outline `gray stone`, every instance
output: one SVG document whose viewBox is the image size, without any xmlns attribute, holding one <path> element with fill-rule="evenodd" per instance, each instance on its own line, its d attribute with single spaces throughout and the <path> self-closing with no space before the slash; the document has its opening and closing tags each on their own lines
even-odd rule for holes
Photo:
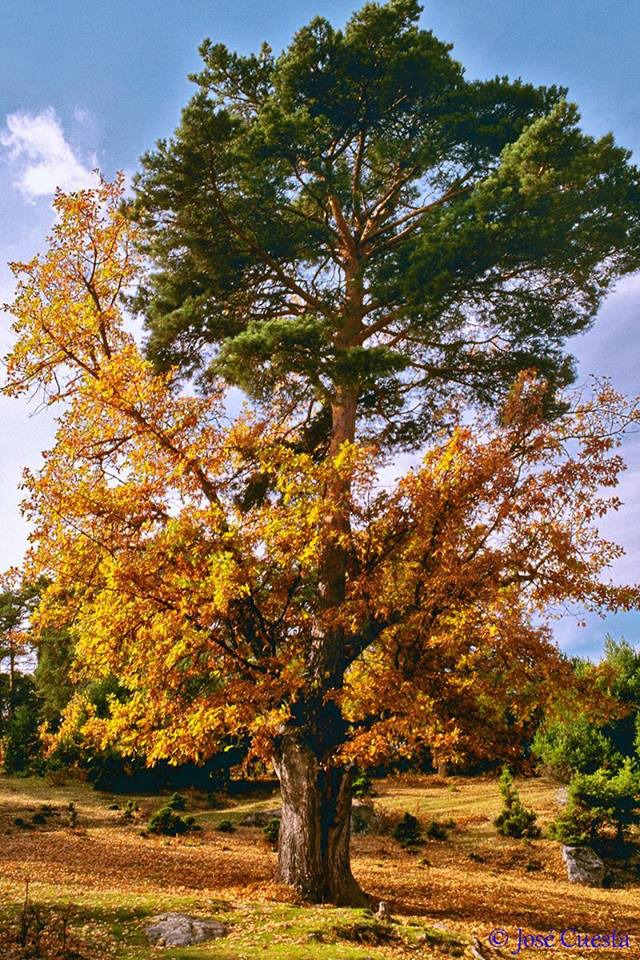
<svg viewBox="0 0 640 960">
<path fill-rule="evenodd" d="M 582 846 L 564 846 L 561 851 L 567 868 L 568 879 L 572 883 L 576 883 L 599 887 L 603 886 L 605 874 L 605 866 L 602 860 L 590 847 Z"/>
<path fill-rule="evenodd" d="M 151 944 L 162 946 L 186 946 L 202 943 L 212 939 L 227 936 L 228 930 L 224 925 L 215 920 L 206 920 L 179 913 L 169 912 L 151 918 L 151 925 L 147 927 L 146 932 L 147 938 Z"/>
<path fill-rule="evenodd" d="M 263 827 L 272 819 L 281 819 L 282 815 L 282 812 L 280 808 L 266 811 L 259 811 L 248 814 L 240 820 L 240 826 Z"/>
<path fill-rule="evenodd" d="M 556 791 L 555 800 L 557 805 L 562 808 L 566 806 L 568 802 L 568 788 L 565 786 L 560 788 Z"/>
<path fill-rule="evenodd" d="M 353 834 L 368 833 L 374 834 L 380 830 L 380 820 L 373 807 L 370 803 L 355 801 L 352 806 L 351 821 L 351 830 Z"/>
</svg>

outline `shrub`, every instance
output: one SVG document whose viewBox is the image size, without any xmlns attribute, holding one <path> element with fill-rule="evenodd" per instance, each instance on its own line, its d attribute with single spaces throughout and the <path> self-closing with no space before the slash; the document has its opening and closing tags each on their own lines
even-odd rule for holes
<svg viewBox="0 0 640 960">
<path fill-rule="evenodd" d="M 167 800 L 165 806 L 175 811 L 185 811 L 187 807 L 187 800 L 185 796 L 175 791 Z"/>
<path fill-rule="evenodd" d="M 567 783 L 575 773 L 591 773 L 604 766 L 611 766 L 621 759 L 616 753 L 612 743 L 602 730 L 582 714 L 567 721 L 555 721 L 541 728 L 537 731 L 532 744 L 532 752 L 552 775 Z"/>
<path fill-rule="evenodd" d="M 407 812 L 396 826 L 393 832 L 394 839 L 405 849 L 411 851 L 424 843 L 419 823 L 416 817 Z"/>
<path fill-rule="evenodd" d="M 549 835 L 560 842 L 574 844 L 594 843 L 604 838 L 613 829 L 616 841 L 623 842 L 629 829 L 640 822 L 640 771 L 628 757 L 617 772 L 601 769 L 589 774 L 576 774 L 570 783 L 567 804 L 549 828 Z"/>
<path fill-rule="evenodd" d="M 122 819 L 128 822 L 134 821 L 135 815 L 139 809 L 138 805 L 133 799 L 129 799 L 126 803 L 121 815 Z M 117 804 L 115 808 L 119 808 Z"/>
<path fill-rule="evenodd" d="M 573 802 L 569 802 L 560 812 L 555 821 L 549 824 L 547 833 L 550 838 L 571 846 L 585 845 L 594 842 L 595 838 L 593 819 L 589 812 L 583 809 Z"/>
<path fill-rule="evenodd" d="M 449 830 L 455 826 L 455 822 L 450 820 L 445 822 L 443 822 L 432 820 L 425 829 L 425 834 L 428 839 L 443 841 L 448 839 L 449 834 Z"/>
<path fill-rule="evenodd" d="M 130 774 L 131 762 L 124 758 L 116 748 L 110 748 L 103 751 L 83 750 L 78 746 L 78 751 L 86 768 L 88 779 L 95 789 L 100 791 L 117 792 L 126 792 L 132 788 L 132 778 Z"/>
<path fill-rule="evenodd" d="M 352 785 L 352 795 L 358 799 L 373 795 L 373 788 L 371 779 L 365 771 L 358 770 L 354 777 Z"/>
<path fill-rule="evenodd" d="M 192 816 L 187 817 L 183 817 L 173 809 L 165 805 L 153 814 L 148 823 L 148 830 L 152 833 L 171 836 L 175 836 L 203 829 L 196 824 Z"/>
<path fill-rule="evenodd" d="M 272 847 L 276 847 L 278 842 L 280 827 L 280 820 L 274 817 L 267 822 L 263 828 L 263 834 Z"/>
<path fill-rule="evenodd" d="M 540 829 L 536 824 L 537 816 L 534 811 L 527 808 L 522 804 L 509 769 L 505 767 L 500 778 L 499 785 L 503 801 L 503 809 L 494 821 L 494 825 L 500 834 L 520 839 L 524 838 L 533 839 L 540 837 Z"/>
<path fill-rule="evenodd" d="M 220 821 L 215 829 L 220 832 L 227 833 L 231 833 L 236 831 L 236 827 L 232 821 L 228 819 L 224 819 Z"/>
</svg>

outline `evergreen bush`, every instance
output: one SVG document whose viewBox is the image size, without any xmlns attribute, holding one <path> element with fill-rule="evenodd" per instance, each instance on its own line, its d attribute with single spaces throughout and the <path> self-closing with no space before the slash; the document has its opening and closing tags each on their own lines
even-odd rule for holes
<svg viewBox="0 0 640 960">
<path fill-rule="evenodd" d="M 352 792 L 353 796 L 359 799 L 374 795 L 371 777 L 365 772 L 361 770 L 358 770 L 354 777 L 352 785 Z"/>
<path fill-rule="evenodd" d="M 394 839 L 405 849 L 412 851 L 416 848 L 424 843 L 418 819 L 408 812 L 406 812 L 401 820 L 396 826 L 393 832 Z"/>
<path fill-rule="evenodd" d="M 148 831 L 152 833 L 171 836 L 181 835 L 190 832 L 198 831 L 203 828 L 196 824 L 192 816 L 183 817 L 172 808 L 165 805 L 153 814 L 148 823 Z"/>
<path fill-rule="evenodd" d="M 216 828 L 217 831 L 225 833 L 232 833 L 236 831 L 236 827 L 232 821 L 228 819 L 224 819 L 219 822 Z"/>
<path fill-rule="evenodd" d="M 563 843 L 574 844 L 597 843 L 610 837 L 612 832 L 617 842 L 624 842 L 632 826 L 640 824 L 640 770 L 632 758 L 627 758 L 619 769 L 615 772 L 602 768 L 591 774 L 576 774 L 570 783 L 567 804 L 549 828 L 549 836 Z"/>
<path fill-rule="evenodd" d="M 505 766 L 499 781 L 500 790 L 503 800 L 503 809 L 494 821 L 494 825 L 500 834 L 519 839 L 534 839 L 540 836 L 540 828 L 536 825 L 537 817 L 534 811 L 525 807 L 521 801 L 509 769 Z"/>
<path fill-rule="evenodd" d="M 267 822 L 263 828 L 263 832 L 267 840 L 273 847 L 277 846 L 280 828 L 280 820 L 274 817 Z"/>
</svg>

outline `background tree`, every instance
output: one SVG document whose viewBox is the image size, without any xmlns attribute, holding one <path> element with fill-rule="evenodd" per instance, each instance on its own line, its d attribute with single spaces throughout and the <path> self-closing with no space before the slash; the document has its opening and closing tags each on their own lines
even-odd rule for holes
<svg viewBox="0 0 640 960">
<path fill-rule="evenodd" d="M 37 657 L 31 621 L 45 583 L 39 578 L 23 579 L 18 570 L 13 569 L 6 572 L 0 580 L 0 667 L 6 664 L 7 673 L 0 673 L 0 734 L 2 763 L 5 770 L 11 773 L 24 773 L 40 761 L 42 752 L 38 737 L 39 715 L 39 701 L 32 671 Z"/>
<path fill-rule="evenodd" d="M 571 382 L 574 366 L 562 349 L 565 338 L 587 328 L 612 281 L 639 265 L 639 174 L 610 135 L 596 141 L 578 129 L 578 112 L 559 87 L 540 88 L 503 78 L 470 83 L 446 46 L 417 25 L 420 9 L 415 0 L 393 0 L 385 5 L 366 4 L 341 32 L 319 17 L 297 33 L 288 49 L 276 58 L 265 45 L 257 55 L 241 56 L 207 40 L 202 46 L 203 70 L 192 78 L 198 87 L 173 137 L 145 156 L 137 186 L 137 217 L 147 229 L 145 250 L 155 265 L 136 300 L 149 325 L 149 354 L 163 370 L 176 363 L 187 376 L 199 370 L 204 381 L 221 374 L 288 423 L 291 444 L 330 465 L 353 440 L 373 438 L 387 452 L 433 440 L 461 402 L 500 403 L 521 369 L 535 367 L 552 387 L 544 395 L 547 413 L 559 409 L 556 388 Z M 350 474 L 338 471 L 326 476 L 324 518 L 327 532 L 317 574 L 318 616 L 308 625 L 305 686 L 277 741 L 276 762 L 292 819 L 285 818 L 281 842 L 281 876 L 321 898 L 345 894 L 331 887 L 345 859 L 334 844 L 343 845 L 348 773 L 335 767 L 347 722 L 338 698 L 355 657 L 381 633 L 374 619 L 354 643 L 340 616 L 357 577 Z M 248 480 L 244 503 L 264 492 L 266 477 L 257 470 Z"/>
<path fill-rule="evenodd" d="M 0 579 L 0 666 L 6 661 L 8 672 L 8 687 L 7 712 L 10 720 L 17 703 L 16 699 L 18 667 L 23 659 L 33 653 L 33 646 L 29 632 L 29 624 L 30 618 L 37 604 L 43 583 L 23 581 L 18 571 L 14 569 L 4 573 Z"/>
<path fill-rule="evenodd" d="M 127 333 L 118 306 L 119 292 L 136 281 L 139 269 L 138 231 L 120 212 L 121 183 L 55 199 L 58 219 L 47 254 L 14 268 L 20 278 L 13 311 L 17 341 L 8 363 L 8 392 L 41 390 L 47 403 L 62 403 L 57 440 L 38 475 L 26 475 L 26 510 L 35 523 L 29 569 L 51 581 L 38 613 L 41 628 L 71 628 L 80 680 L 115 678 L 124 694 L 107 698 L 107 711 L 80 694 L 71 701 L 60 734 L 78 729 L 103 749 L 111 743 L 152 760 L 205 760 L 223 744 L 251 738 L 253 753 L 273 760 L 282 786 L 283 812 L 278 873 L 310 900 L 363 901 L 349 865 L 350 776 L 353 763 L 363 765 L 428 747 L 444 759 L 454 754 L 459 735 L 454 704 L 494 697 L 514 712 L 523 708 L 526 685 L 549 690 L 570 674 L 543 626 L 533 626 L 532 615 L 569 598 L 595 609 L 637 604 L 638 590 L 602 584 L 600 572 L 621 551 L 600 537 L 593 523 L 615 500 L 602 493 L 615 482 L 622 463 L 614 451 L 621 428 L 639 415 L 606 384 L 554 424 L 544 420 L 547 385 L 532 373 L 521 375 L 501 411 L 501 422 L 462 423 L 433 442 L 421 465 L 388 490 L 378 484 L 384 454 L 369 444 L 344 442 L 335 457 L 323 459 L 291 445 L 291 420 L 244 415 L 229 427 L 219 387 L 200 398 L 178 391 L 173 372 L 156 373 Z M 327 605 L 327 558 L 337 554 L 349 558 L 339 601 Z M 349 528 L 336 527 L 327 497 L 338 489 Z M 248 478 L 257 472 L 267 479 L 262 497 L 243 499 Z"/>
<path fill-rule="evenodd" d="M 71 674 L 74 655 L 73 642 L 68 629 L 52 629 L 40 631 L 37 646 L 37 665 L 34 672 L 34 679 L 37 693 L 40 703 L 40 717 L 50 727 L 55 728 L 59 724 L 61 714 L 74 693 L 74 685 Z"/>
<path fill-rule="evenodd" d="M 580 703 L 568 701 L 564 696 L 550 704 L 547 715 L 537 731 L 532 745 L 533 753 L 548 770 L 560 779 L 569 781 L 574 773 L 593 773 L 600 767 L 616 771 L 626 759 L 635 757 L 637 750 L 636 738 L 640 714 L 640 653 L 624 638 L 617 640 L 607 634 L 604 645 L 604 654 L 599 664 L 577 659 L 574 663 L 574 669 L 581 682 L 596 691 L 598 695 Z"/>
</svg>

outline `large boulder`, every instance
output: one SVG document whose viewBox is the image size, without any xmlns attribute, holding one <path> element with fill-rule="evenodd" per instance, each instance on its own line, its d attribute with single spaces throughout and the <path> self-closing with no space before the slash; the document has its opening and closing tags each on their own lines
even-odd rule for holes
<svg viewBox="0 0 640 960">
<path fill-rule="evenodd" d="M 205 920 L 184 914 L 169 912 L 151 918 L 151 925 L 147 927 L 146 932 L 147 938 L 151 944 L 161 946 L 186 946 L 202 943 L 212 939 L 227 936 L 228 930 L 224 925 L 215 920 Z"/>
<path fill-rule="evenodd" d="M 567 869 L 568 878 L 570 882 L 599 887 L 603 886 L 605 874 L 605 865 L 599 856 L 590 847 L 582 846 L 562 846 L 562 853 Z"/>
</svg>

